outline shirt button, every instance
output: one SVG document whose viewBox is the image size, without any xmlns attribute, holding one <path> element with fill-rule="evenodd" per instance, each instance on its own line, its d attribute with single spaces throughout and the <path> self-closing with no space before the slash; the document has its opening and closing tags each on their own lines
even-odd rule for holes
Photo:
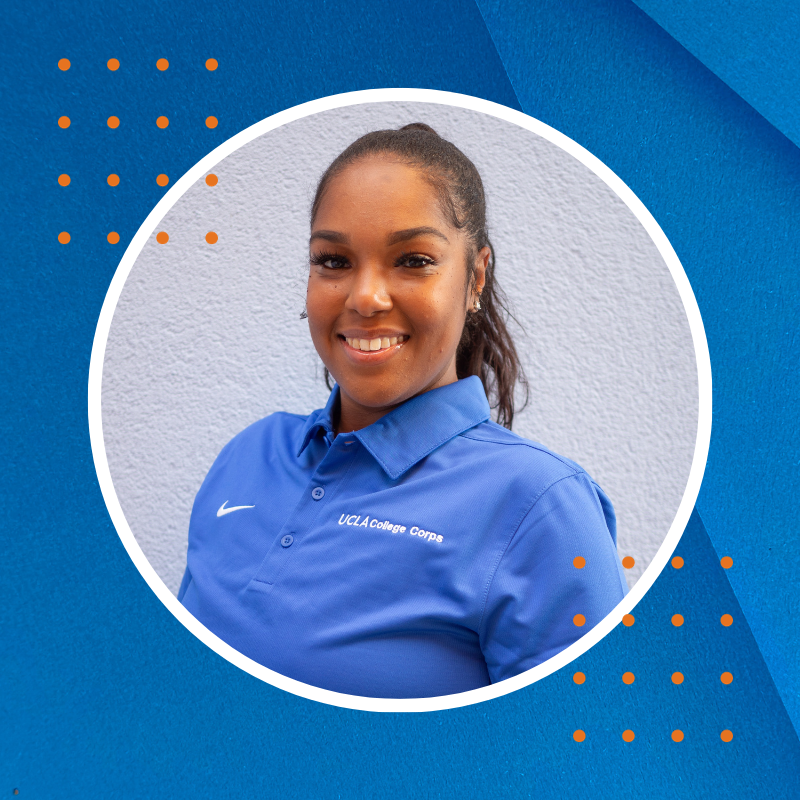
<svg viewBox="0 0 800 800">
<path fill-rule="evenodd" d="M 290 547 L 294 540 L 292 535 L 286 534 L 288 535 L 283 536 L 280 541 L 281 545 L 285 548 Z"/>
<path fill-rule="evenodd" d="M 319 500 L 323 498 L 325 493 L 324 488 L 318 486 L 313 489 L 311 493 L 313 500 Z"/>
</svg>

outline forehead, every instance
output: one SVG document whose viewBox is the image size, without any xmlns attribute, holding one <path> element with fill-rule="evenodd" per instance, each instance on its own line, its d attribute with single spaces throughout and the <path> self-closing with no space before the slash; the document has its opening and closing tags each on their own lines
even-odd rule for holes
<svg viewBox="0 0 800 800">
<path fill-rule="evenodd" d="M 414 227 L 408 221 L 413 218 L 418 220 L 417 224 L 422 224 L 452 227 L 442 210 L 439 193 L 421 168 L 393 159 L 389 156 L 369 156 L 352 163 L 331 179 L 320 201 L 314 223 L 315 227 L 330 227 L 334 222 L 340 225 L 350 222 L 356 223 L 361 219 L 405 222 L 401 227 Z M 324 217 L 325 225 L 320 225 Z"/>
</svg>

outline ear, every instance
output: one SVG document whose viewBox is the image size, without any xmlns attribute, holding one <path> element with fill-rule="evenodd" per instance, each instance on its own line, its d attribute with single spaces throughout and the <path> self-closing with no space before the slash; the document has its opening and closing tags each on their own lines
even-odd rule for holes
<svg viewBox="0 0 800 800">
<path fill-rule="evenodd" d="M 476 254 L 475 261 L 474 284 L 474 299 L 478 299 L 478 297 L 484 288 L 486 280 L 486 273 L 491 255 L 491 251 L 489 247 L 485 246 Z"/>
</svg>

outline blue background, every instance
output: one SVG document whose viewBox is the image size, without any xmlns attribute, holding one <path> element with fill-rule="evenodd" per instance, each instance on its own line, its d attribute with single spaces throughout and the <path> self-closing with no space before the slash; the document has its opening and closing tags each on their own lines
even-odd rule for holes
<svg viewBox="0 0 800 800">
<path fill-rule="evenodd" d="M 741 0 L 699 0 L 680 9 L 660 0 L 575 0 L 427 2 L 189 3 L 24 3 L 11 0 L 0 33 L 2 97 L 2 412 L 0 438 L 4 461 L 0 606 L 0 796 L 44 797 L 494 797 L 798 798 L 800 703 L 798 641 L 798 354 L 800 162 L 798 11 Z M 442 713 L 382 715 L 328 707 L 274 689 L 231 666 L 188 633 L 156 599 L 132 565 L 111 524 L 94 473 L 86 419 L 86 386 L 94 328 L 109 283 L 126 245 L 164 190 L 154 182 L 160 172 L 175 180 L 202 156 L 239 130 L 279 110 L 331 93 L 390 86 L 431 88 L 472 94 L 524 111 L 570 136 L 599 157 L 635 191 L 668 235 L 692 283 L 706 327 L 714 377 L 714 423 L 708 467 L 696 511 L 677 550 L 686 566 L 667 569 L 635 611 L 635 625 L 619 628 L 572 665 L 528 688 L 490 702 Z M 114 190 L 105 181 L 112 171 L 123 178 Z M 116 247 L 104 239 L 111 229 L 122 235 Z M 66 247 L 55 239 L 62 229 L 73 237 Z M 72 176 L 70 187 L 57 186 L 60 172 Z M 122 122 L 114 131 L 104 121 L 114 113 Z M 123 64 L 116 73 L 105 68 L 112 56 Z M 730 687 L 718 680 L 724 670 L 735 675 Z M 203 120 L 212 113 L 221 123 L 209 130 Z M 220 61 L 214 73 L 203 66 L 210 56 Z M 577 669 L 588 677 L 580 687 L 571 678 Z M 672 729 L 685 731 L 683 743 L 670 740 Z M 64 131 L 55 122 L 62 114 L 73 121 Z M 171 122 L 163 131 L 154 122 L 163 113 Z M 734 616 L 732 627 L 719 625 L 723 612 Z M 633 743 L 621 741 L 625 728 L 636 731 Z M 720 568 L 722 555 L 733 557 L 733 569 Z M 164 73 L 154 67 L 161 56 L 171 63 Z M 631 686 L 620 680 L 626 670 L 637 675 Z M 686 676 L 678 687 L 669 678 L 675 670 Z M 64 73 L 56 65 L 66 56 L 73 66 Z M 733 730 L 733 742 L 720 741 L 722 729 Z"/>
</svg>

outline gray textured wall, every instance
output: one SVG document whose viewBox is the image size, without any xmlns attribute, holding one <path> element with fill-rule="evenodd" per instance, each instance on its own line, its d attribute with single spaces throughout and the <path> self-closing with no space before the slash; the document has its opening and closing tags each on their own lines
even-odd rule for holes
<svg viewBox="0 0 800 800">
<path fill-rule="evenodd" d="M 220 181 L 214 188 L 199 181 L 174 205 L 157 229 L 169 232 L 169 244 L 146 243 L 125 285 L 111 324 L 103 371 L 102 416 L 110 472 L 126 519 L 150 563 L 171 590 L 177 591 L 185 564 L 188 522 L 193 498 L 214 458 L 227 441 L 248 424 L 278 409 L 306 413 L 325 404 L 327 392 L 302 312 L 307 268 L 308 212 L 316 181 L 331 159 L 356 137 L 370 130 L 424 120 L 456 144 L 475 162 L 486 184 L 491 235 L 498 257 L 497 275 L 524 330 L 512 327 L 532 387 L 531 404 L 516 418 L 513 430 L 581 463 L 608 493 L 618 514 L 620 556 L 632 555 L 637 563 L 628 575 L 631 586 L 652 558 L 666 534 L 683 495 L 694 451 L 698 412 L 696 362 L 686 315 L 669 271 L 642 226 L 619 198 L 589 169 L 551 143 L 509 123 L 471 111 L 421 103 L 379 103 L 332 110 L 285 125 L 245 145 L 213 168 Z M 206 232 L 218 232 L 218 244 L 205 243 Z"/>
</svg>

